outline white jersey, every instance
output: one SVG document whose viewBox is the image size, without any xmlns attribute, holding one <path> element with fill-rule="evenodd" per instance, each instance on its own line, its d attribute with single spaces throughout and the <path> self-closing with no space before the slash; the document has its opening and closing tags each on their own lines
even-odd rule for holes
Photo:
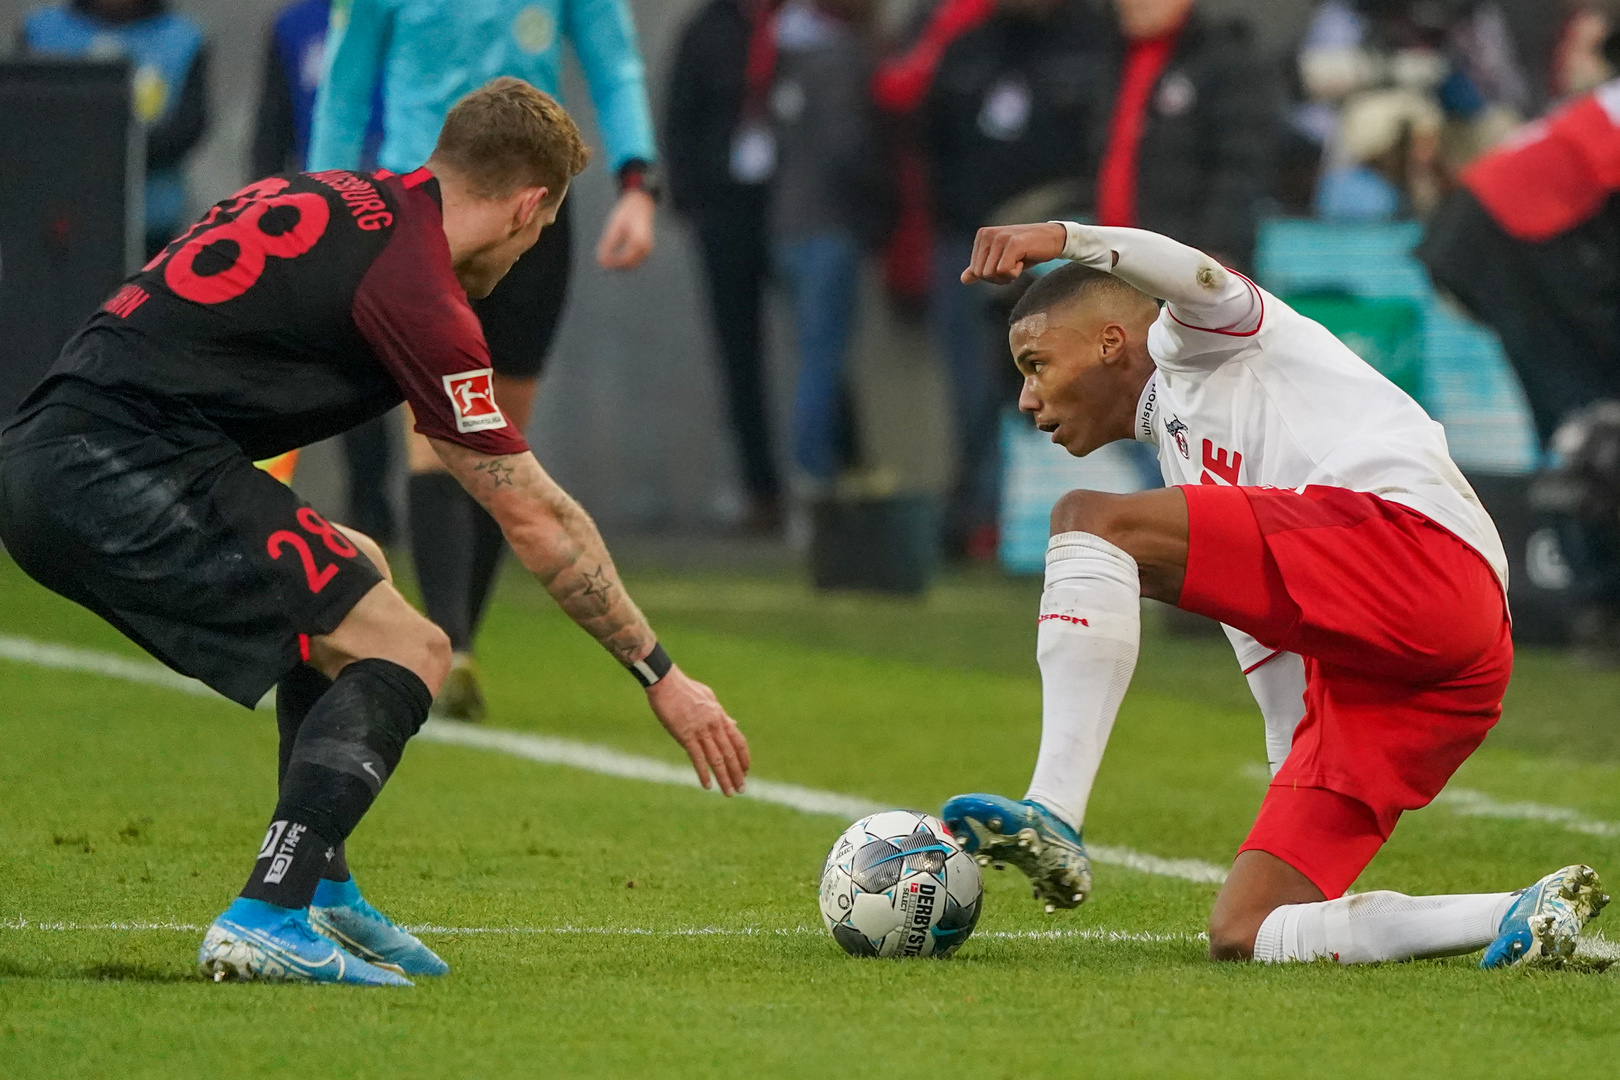
<svg viewBox="0 0 1620 1080">
<path fill-rule="evenodd" d="M 1142 230 L 1085 227 L 1064 223 L 1070 237 L 1065 256 L 1110 271 L 1151 295 L 1168 301 L 1149 333 L 1148 349 L 1158 371 L 1142 393 L 1136 437 L 1156 445 L 1165 483 L 1263 486 L 1299 490 L 1315 484 L 1371 493 L 1420 512 L 1481 553 L 1507 590 L 1506 554 L 1493 522 L 1450 455 L 1443 429 L 1415 401 L 1350 350 L 1327 329 L 1196 250 Z M 1245 669 L 1270 654 L 1244 635 L 1233 636 Z"/>
</svg>

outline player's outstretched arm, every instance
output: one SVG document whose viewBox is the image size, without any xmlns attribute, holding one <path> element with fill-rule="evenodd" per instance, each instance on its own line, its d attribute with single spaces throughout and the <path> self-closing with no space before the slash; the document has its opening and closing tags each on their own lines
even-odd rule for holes
<svg viewBox="0 0 1620 1080">
<path fill-rule="evenodd" d="M 604 646 L 621 663 L 628 667 L 645 660 L 657 644 L 652 630 L 618 578 L 616 568 L 592 519 L 543 469 L 530 452 L 492 457 L 446 441 L 429 439 L 449 471 L 495 517 L 520 562 L 538 577 L 565 612 Z M 707 686 L 688 677 L 676 666 L 647 690 L 649 704 L 665 728 L 685 748 L 704 787 L 710 787 L 711 774 L 728 797 L 742 790 L 750 762 L 747 740 Z"/>
<path fill-rule="evenodd" d="M 1026 269 L 1054 259 L 1063 258 L 1112 273 L 1144 292 L 1171 304 L 1177 317 L 1193 325 L 1228 331 L 1259 319 L 1259 298 L 1247 281 L 1202 252 L 1157 233 L 1139 229 L 1099 227 L 1067 222 L 1046 222 L 1037 224 L 989 227 L 978 230 L 970 263 L 960 276 L 964 284 L 982 280 L 1002 284 L 1013 281 Z"/>
</svg>

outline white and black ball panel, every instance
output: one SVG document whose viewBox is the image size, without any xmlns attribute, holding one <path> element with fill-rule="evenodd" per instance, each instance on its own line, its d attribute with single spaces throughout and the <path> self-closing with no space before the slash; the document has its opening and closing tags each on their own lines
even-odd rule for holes
<svg viewBox="0 0 1620 1080">
<path fill-rule="evenodd" d="M 824 922 L 841 948 L 855 956 L 948 956 L 969 937 L 982 909 L 982 883 L 976 861 L 964 852 L 937 818 L 911 811 L 888 811 L 854 822 L 835 843 L 823 871 L 819 899 Z"/>
</svg>

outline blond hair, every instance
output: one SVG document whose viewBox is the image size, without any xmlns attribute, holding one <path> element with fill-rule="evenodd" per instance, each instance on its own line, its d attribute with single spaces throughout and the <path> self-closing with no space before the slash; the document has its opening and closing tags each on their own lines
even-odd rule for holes
<svg viewBox="0 0 1620 1080">
<path fill-rule="evenodd" d="M 441 129 L 431 161 L 434 166 L 454 172 L 480 198 L 502 198 L 521 188 L 542 186 L 549 189 L 548 199 L 558 199 L 574 176 L 585 170 L 590 154 L 574 121 L 554 98 L 516 77 L 499 77 L 463 97 L 450 110 Z"/>
</svg>

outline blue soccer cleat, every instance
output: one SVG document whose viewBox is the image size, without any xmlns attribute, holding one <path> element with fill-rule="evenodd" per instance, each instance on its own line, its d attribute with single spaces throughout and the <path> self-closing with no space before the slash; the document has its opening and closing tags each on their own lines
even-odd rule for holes
<svg viewBox="0 0 1620 1080">
<path fill-rule="evenodd" d="M 346 882 L 320 881 L 309 912 L 309 921 L 314 929 L 356 955 L 374 964 L 396 968 L 408 976 L 442 976 L 450 971 L 448 964 L 414 936 L 400 927 L 365 900 L 352 877 Z"/>
<path fill-rule="evenodd" d="M 1599 914 L 1609 901 L 1596 872 L 1590 867 L 1577 864 L 1553 872 L 1522 892 L 1502 920 L 1496 940 L 1486 950 L 1480 967 L 1538 966 L 1559 967 L 1574 956 L 1578 936 L 1584 925 Z"/>
<path fill-rule="evenodd" d="M 1011 863 L 1031 880 L 1034 897 L 1044 903 L 1046 912 L 1079 906 L 1088 897 L 1092 887 L 1090 867 L 1081 835 L 1034 800 L 1014 801 L 992 794 L 970 794 L 956 796 L 946 803 L 940 817 L 966 851 L 976 855 L 981 865 Z"/>
<path fill-rule="evenodd" d="M 413 984 L 397 972 L 378 967 L 342 949 L 331 940 L 315 932 L 304 910 L 279 907 L 265 902 L 239 897 L 209 927 L 197 958 L 201 973 L 217 982 L 267 980 L 377 986 L 409 986 Z"/>
</svg>

